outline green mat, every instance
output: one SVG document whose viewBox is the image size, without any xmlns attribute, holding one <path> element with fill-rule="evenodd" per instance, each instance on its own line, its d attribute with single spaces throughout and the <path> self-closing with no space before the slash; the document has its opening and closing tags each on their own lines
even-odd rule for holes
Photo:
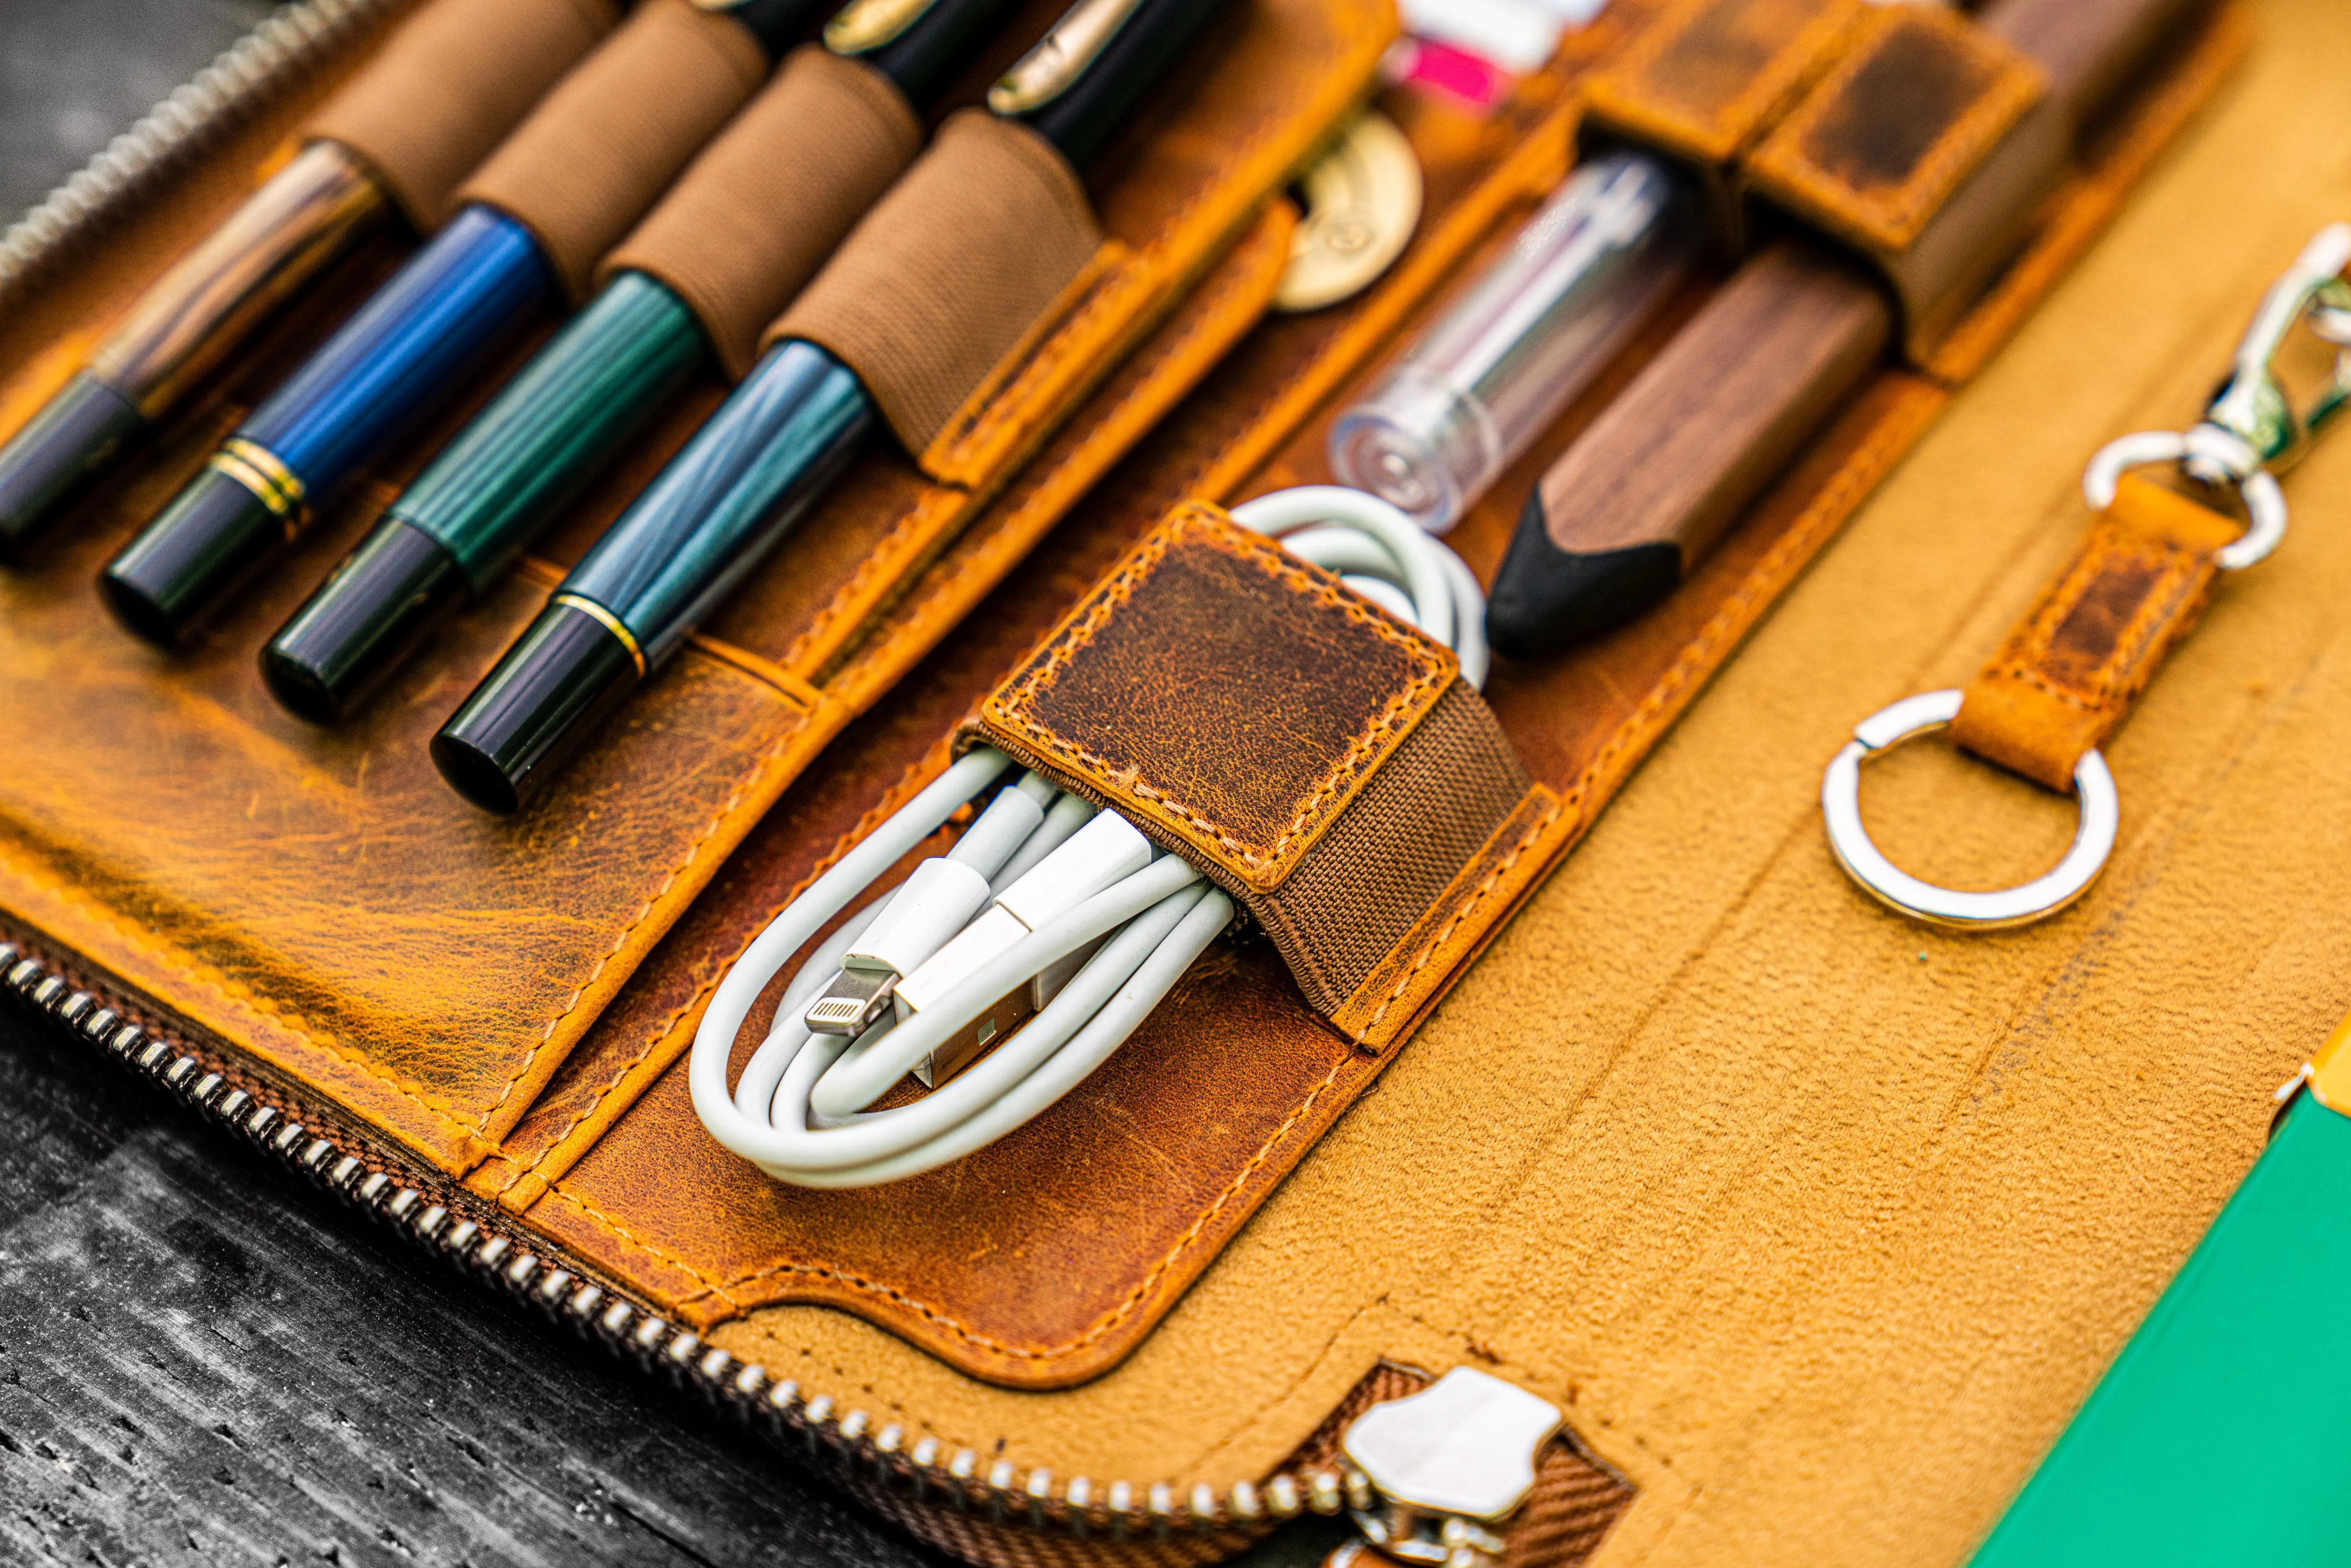
<svg viewBox="0 0 2351 1568">
<path fill-rule="evenodd" d="M 1971 1568 L 2086 1568 L 2109 1563 L 2137 1568 L 2205 1568 L 2241 1563 L 2273 1568 L 2351 1563 L 2351 1362 L 2335 1338 L 2351 1321 L 2351 1121 L 2305 1093 L 2188 1262 L 1977 1555 Z"/>
</svg>

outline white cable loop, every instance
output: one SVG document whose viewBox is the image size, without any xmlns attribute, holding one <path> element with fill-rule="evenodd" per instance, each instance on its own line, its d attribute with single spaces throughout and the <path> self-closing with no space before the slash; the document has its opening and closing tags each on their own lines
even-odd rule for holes
<svg viewBox="0 0 2351 1568">
<path fill-rule="evenodd" d="M 1474 576 L 1453 550 L 1384 498 L 1341 486 L 1307 486 L 1270 493 L 1232 508 L 1231 517 L 1242 526 L 1276 538 L 1290 551 L 1338 575 L 1352 588 L 1456 651 L 1464 680 L 1480 688 L 1491 663 L 1484 634 L 1485 598 Z"/>
<path fill-rule="evenodd" d="M 790 980 L 770 1031 L 730 1092 L 726 1075 L 735 1040 L 758 998 L 794 954 L 839 913 L 872 891 L 878 879 L 1012 767 L 1005 754 L 982 747 L 957 762 L 803 893 L 758 937 L 718 986 L 695 1037 L 688 1077 L 697 1116 L 721 1145 L 780 1180 L 812 1187 L 854 1187 L 905 1178 L 974 1152 L 1024 1124 L 1065 1094 L 1122 1044 L 1232 917 L 1233 904 L 1184 862 L 1164 855 L 1032 930 L 904 1022 L 884 1015 L 855 1038 L 811 1033 L 805 1011 L 910 884 L 872 900 L 827 938 Z M 1002 894 L 1095 814 L 1088 803 L 1055 792 L 1032 773 L 1008 785 L 950 852 L 989 877 L 990 894 Z M 1099 942 L 1098 948 L 1045 1006 L 976 1063 L 914 1103 L 880 1113 L 867 1110 L 925 1057 L 1054 965 Z M 1013 819 L 1030 827 L 1017 840 L 999 824 Z M 1030 797 L 1024 807 L 998 810 L 1016 792 Z"/>
<path fill-rule="evenodd" d="M 1087 827 L 1096 810 L 1030 772 L 1004 786 L 945 857 L 967 869 L 934 865 L 873 897 L 880 878 L 1013 768 L 1005 754 L 984 747 L 966 756 L 817 880 L 760 934 L 718 986 L 695 1036 L 688 1080 L 696 1113 L 718 1143 L 778 1180 L 817 1189 L 855 1187 L 904 1179 L 968 1155 L 1023 1125 L 1075 1087 L 1131 1036 L 1234 915 L 1233 901 L 1182 859 L 1157 852 L 1121 819 Z M 1313 486 L 1280 492 L 1237 507 L 1233 516 L 1457 651 L 1465 680 L 1477 686 L 1487 674 L 1483 593 L 1457 555 L 1384 500 L 1348 488 Z M 1078 966 L 1029 1017 L 921 1099 L 883 1112 L 870 1107 L 1041 977 Z M 864 900 L 788 982 L 769 1032 L 729 1089 L 728 1061 L 746 1019 L 785 965 L 838 915 Z M 1017 933 L 941 988 L 922 984 L 968 941 L 988 942 Z M 1125 843 L 1125 862 L 1092 861 L 1095 879 L 1070 881 L 1057 855 L 1095 855 L 1098 838 Z M 1032 871 L 1069 905 L 1019 918 L 1014 909 Z M 914 932 L 952 931 L 893 959 L 886 992 L 873 963 Z M 988 904 L 971 916 L 984 879 Z"/>
</svg>

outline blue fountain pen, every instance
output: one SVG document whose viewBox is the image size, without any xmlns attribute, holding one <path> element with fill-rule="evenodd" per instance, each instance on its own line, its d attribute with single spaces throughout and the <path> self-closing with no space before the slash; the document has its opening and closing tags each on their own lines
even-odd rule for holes
<svg viewBox="0 0 2351 1568">
<path fill-rule="evenodd" d="M 486 810 L 510 814 L 547 783 L 582 742 L 797 526 L 878 423 L 876 402 L 851 369 L 815 343 L 787 338 L 771 348 L 725 402 L 567 576 L 538 617 L 431 742 L 432 758 L 455 789 Z M 990 94 L 990 107 L 1044 138 L 1074 168 L 1090 160 L 1223 0 L 1079 0 Z"/>
<path fill-rule="evenodd" d="M 99 573 L 102 599 L 128 630 L 162 647 L 173 647 L 296 539 L 325 502 L 563 297 L 564 268 L 543 237 L 500 207 L 480 200 L 467 204 L 222 444 L 197 476 Z M 692 27 L 739 27 L 770 66 L 820 20 L 825 0 L 737 0 L 700 6 L 716 17 L 688 22 L 649 4 L 604 44 L 525 121 L 506 148 L 526 141 L 553 115 L 592 120 L 603 114 L 615 126 L 613 167 L 643 183 L 666 152 L 681 166 L 694 148 L 637 149 L 625 144 L 638 126 L 667 123 L 600 99 L 632 92 L 642 76 L 633 55 L 657 61 Z M 635 213 L 603 212 L 597 216 L 623 231 Z M 707 104 L 712 131 L 736 104 Z M 616 206 L 615 193 L 590 193 L 587 203 Z"/>
</svg>

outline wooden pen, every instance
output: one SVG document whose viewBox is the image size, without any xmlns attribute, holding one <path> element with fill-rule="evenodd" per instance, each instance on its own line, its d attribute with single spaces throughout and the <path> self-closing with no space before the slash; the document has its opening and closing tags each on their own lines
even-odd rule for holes
<svg viewBox="0 0 2351 1568">
<path fill-rule="evenodd" d="M 1637 618 L 1675 590 L 1730 523 L 1879 364 L 1897 321 L 1887 283 L 1858 259 L 1815 240 L 1790 236 L 1771 242 L 1751 256 L 1545 473 L 1529 499 L 1490 593 L 1488 631 L 1495 651 L 1520 658 L 1555 653 Z M 2160 43 L 2210 0 L 1994 0 L 1976 24 L 2032 60 L 2044 75 L 2047 94 L 2020 131 L 2069 148 Z M 2011 255 L 2046 191 L 2043 182 L 2022 177 L 1962 187 L 1954 201 L 1980 196 L 1960 243 L 1932 258 L 1944 274 L 1980 285 Z"/>
</svg>

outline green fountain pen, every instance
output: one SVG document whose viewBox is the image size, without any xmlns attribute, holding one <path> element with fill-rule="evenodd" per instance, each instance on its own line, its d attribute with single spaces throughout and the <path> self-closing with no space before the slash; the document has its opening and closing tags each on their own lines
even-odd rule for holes
<svg viewBox="0 0 2351 1568">
<path fill-rule="evenodd" d="M 2351 1298 L 2351 1020 L 2346 1021 L 2292 1084 L 2271 1144 L 1975 1558 L 1970 1568 L 2070 1568 L 2109 1562 L 2138 1568 L 2206 1568 L 2216 1563 L 2314 1564 L 2351 1562 L 2351 1514 L 2341 1502 L 2343 1456 L 2351 1452 L 2351 1369 L 2329 1350 L 2335 1322 Z"/>
<path fill-rule="evenodd" d="M 260 664 L 270 690 L 289 711 L 323 725 L 346 717 L 457 607 L 486 591 L 616 451 L 622 450 L 717 356 L 697 311 L 665 282 L 643 270 L 622 270 L 389 507 L 383 518 L 264 647 Z M 930 0 L 883 6 L 866 0 L 841 12 L 826 29 L 825 44 L 835 55 L 859 60 L 904 100 L 910 124 L 950 87 L 1011 7 L 1011 0 Z M 688 200 L 708 160 L 686 172 L 671 200 Z M 858 214 L 842 210 L 826 215 L 836 243 Z M 758 134 L 757 104 L 737 124 Z M 711 157 L 724 158 L 724 136 Z"/>
</svg>

